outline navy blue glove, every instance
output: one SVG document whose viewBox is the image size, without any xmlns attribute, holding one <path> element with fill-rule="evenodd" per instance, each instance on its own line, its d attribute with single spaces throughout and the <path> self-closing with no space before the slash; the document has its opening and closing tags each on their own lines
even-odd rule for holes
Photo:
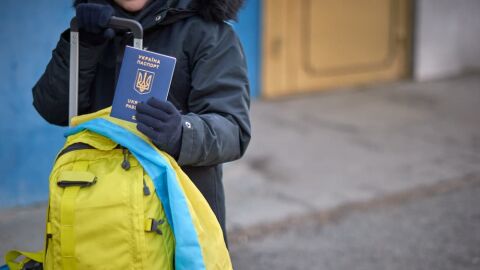
<svg viewBox="0 0 480 270">
<path fill-rule="evenodd" d="M 114 13 L 114 9 L 110 5 L 106 5 L 87 3 L 83 3 L 76 6 L 76 15 L 79 29 L 83 30 L 80 36 L 81 40 L 86 42 L 88 44 L 94 45 L 98 45 L 115 36 L 115 31 L 111 28 L 107 28 L 109 22 Z"/>
<path fill-rule="evenodd" d="M 182 132 L 182 127 L 181 114 L 172 103 L 159 100 L 153 97 L 145 103 L 140 103 L 136 105 L 137 114 L 136 112 L 137 129 L 151 139 L 154 144 L 161 150 L 166 152 L 176 159 L 178 159 L 180 153 Z"/>
</svg>

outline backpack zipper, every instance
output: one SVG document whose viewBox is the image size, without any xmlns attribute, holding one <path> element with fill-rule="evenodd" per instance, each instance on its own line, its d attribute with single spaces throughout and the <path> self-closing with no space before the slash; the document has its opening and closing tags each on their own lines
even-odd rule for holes
<svg viewBox="0 0 480 270">
<path fill-rule="evenodd" d="M 56 160 L 57 160 L 63 155 L 70 152 L 78 150 L 93 149 L 95 148 L 87 144 L 83 143 L 74 143 L 61 151 L 57 156 Z"/>
<path fill-rule="evenodd" d="M 69 146 L 60 152 L 57 156 L 56 160 L 57 160 L 63 155 L 73 151 L 80 150 L 92 149 L 96 149 L 96 148 L 92 146 L 85 143 L 75 143 Z M 123 160 L 121 164 L 121 167 L 125 170 L 129 170 L 131 165 L 128 159 L 129 157 L 129 153 L 128 149 L 120 145 L 116 145 L 115 149 L 122 149 L 123 156 Z"/>
</svg>

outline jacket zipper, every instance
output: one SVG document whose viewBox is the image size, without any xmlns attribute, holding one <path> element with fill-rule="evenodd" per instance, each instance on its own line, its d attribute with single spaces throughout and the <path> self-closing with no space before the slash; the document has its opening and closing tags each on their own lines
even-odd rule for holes
<svg viewBox="0 0 480 270">
<path fill-rule="evenodd" d="M 169 100 L 179 111 L 181 113 L 183 112 L 179 102 L 177 100 L 171 93 L 168 97 Z"/>
</svg>

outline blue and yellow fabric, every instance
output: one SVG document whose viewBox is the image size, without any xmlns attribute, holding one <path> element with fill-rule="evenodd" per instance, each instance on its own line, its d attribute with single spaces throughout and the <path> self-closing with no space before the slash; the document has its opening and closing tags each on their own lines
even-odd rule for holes
<svg viewBox="0 0 480 270">
<path fill-rule="evenodd" d="M 50 194 L 46 230 L 46 250 L 38 253 L 28 253 L 12 252 L 7 255 L 6 260 L 10 270 L 21 269 L 28 258 L 42 262 L 44 269 L 130 269 L 226 270 L 232 269 L 230 258 L 223 236 L 221 228 L 213 212 L 200 192 L 178 165 L 173 158 L 160 151 L 142 134 L 136 130 L 135 124 L 109 117 L 110 108 L 95 113 L 77 117 L 72 120 L 73 127 L 66 132 L 67 142 L 58 156 L 50 177 Z M 79 144 L 89 146 L 78 148 L 82 151 L 65 151 Z M 128 160 L 128 168 L 122 166 Z M 19 261 L 17 257 L 27 258 Z"/>
</svg>

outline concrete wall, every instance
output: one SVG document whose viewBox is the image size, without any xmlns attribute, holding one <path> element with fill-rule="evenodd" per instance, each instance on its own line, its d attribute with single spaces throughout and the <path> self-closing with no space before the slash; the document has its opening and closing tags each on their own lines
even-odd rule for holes
<svg viewBox="0 0 480 270">
<path fill-rule="evenodd" d="M 418 0 L 416 10 L 416 23 L 414 48 L 415 52 L 414 61 L 414 74 L 416 79 L 424 80 L 454 75 L 474 69 L 480 69 L 480 0 Z"/>
<path fill-rule="evenodd" d="M 48 176 L 56 154 L 64 142 L 63 133 L 66 129 L 50 125 L 38 115 L 32 105 L 31 89 L 44 70 L 51 56 L 51 51 L 55 46 L 60 33 L 67 28 L 73 13 L 70 0 L 3 0 L 0 10 L 0 20 L 2 41 L 0 43 L 0 113 L 0 208 L 25 205 L 46 200 L 48 192 Z M 234 27 L 239 34 L 245 48 L 253 96 L 257 95 L 259 55 L 259 6 L 260 0 L 247 0 L 247 4 L 239 16 L 239 23 L 235 23 Z"/>
</svg>

